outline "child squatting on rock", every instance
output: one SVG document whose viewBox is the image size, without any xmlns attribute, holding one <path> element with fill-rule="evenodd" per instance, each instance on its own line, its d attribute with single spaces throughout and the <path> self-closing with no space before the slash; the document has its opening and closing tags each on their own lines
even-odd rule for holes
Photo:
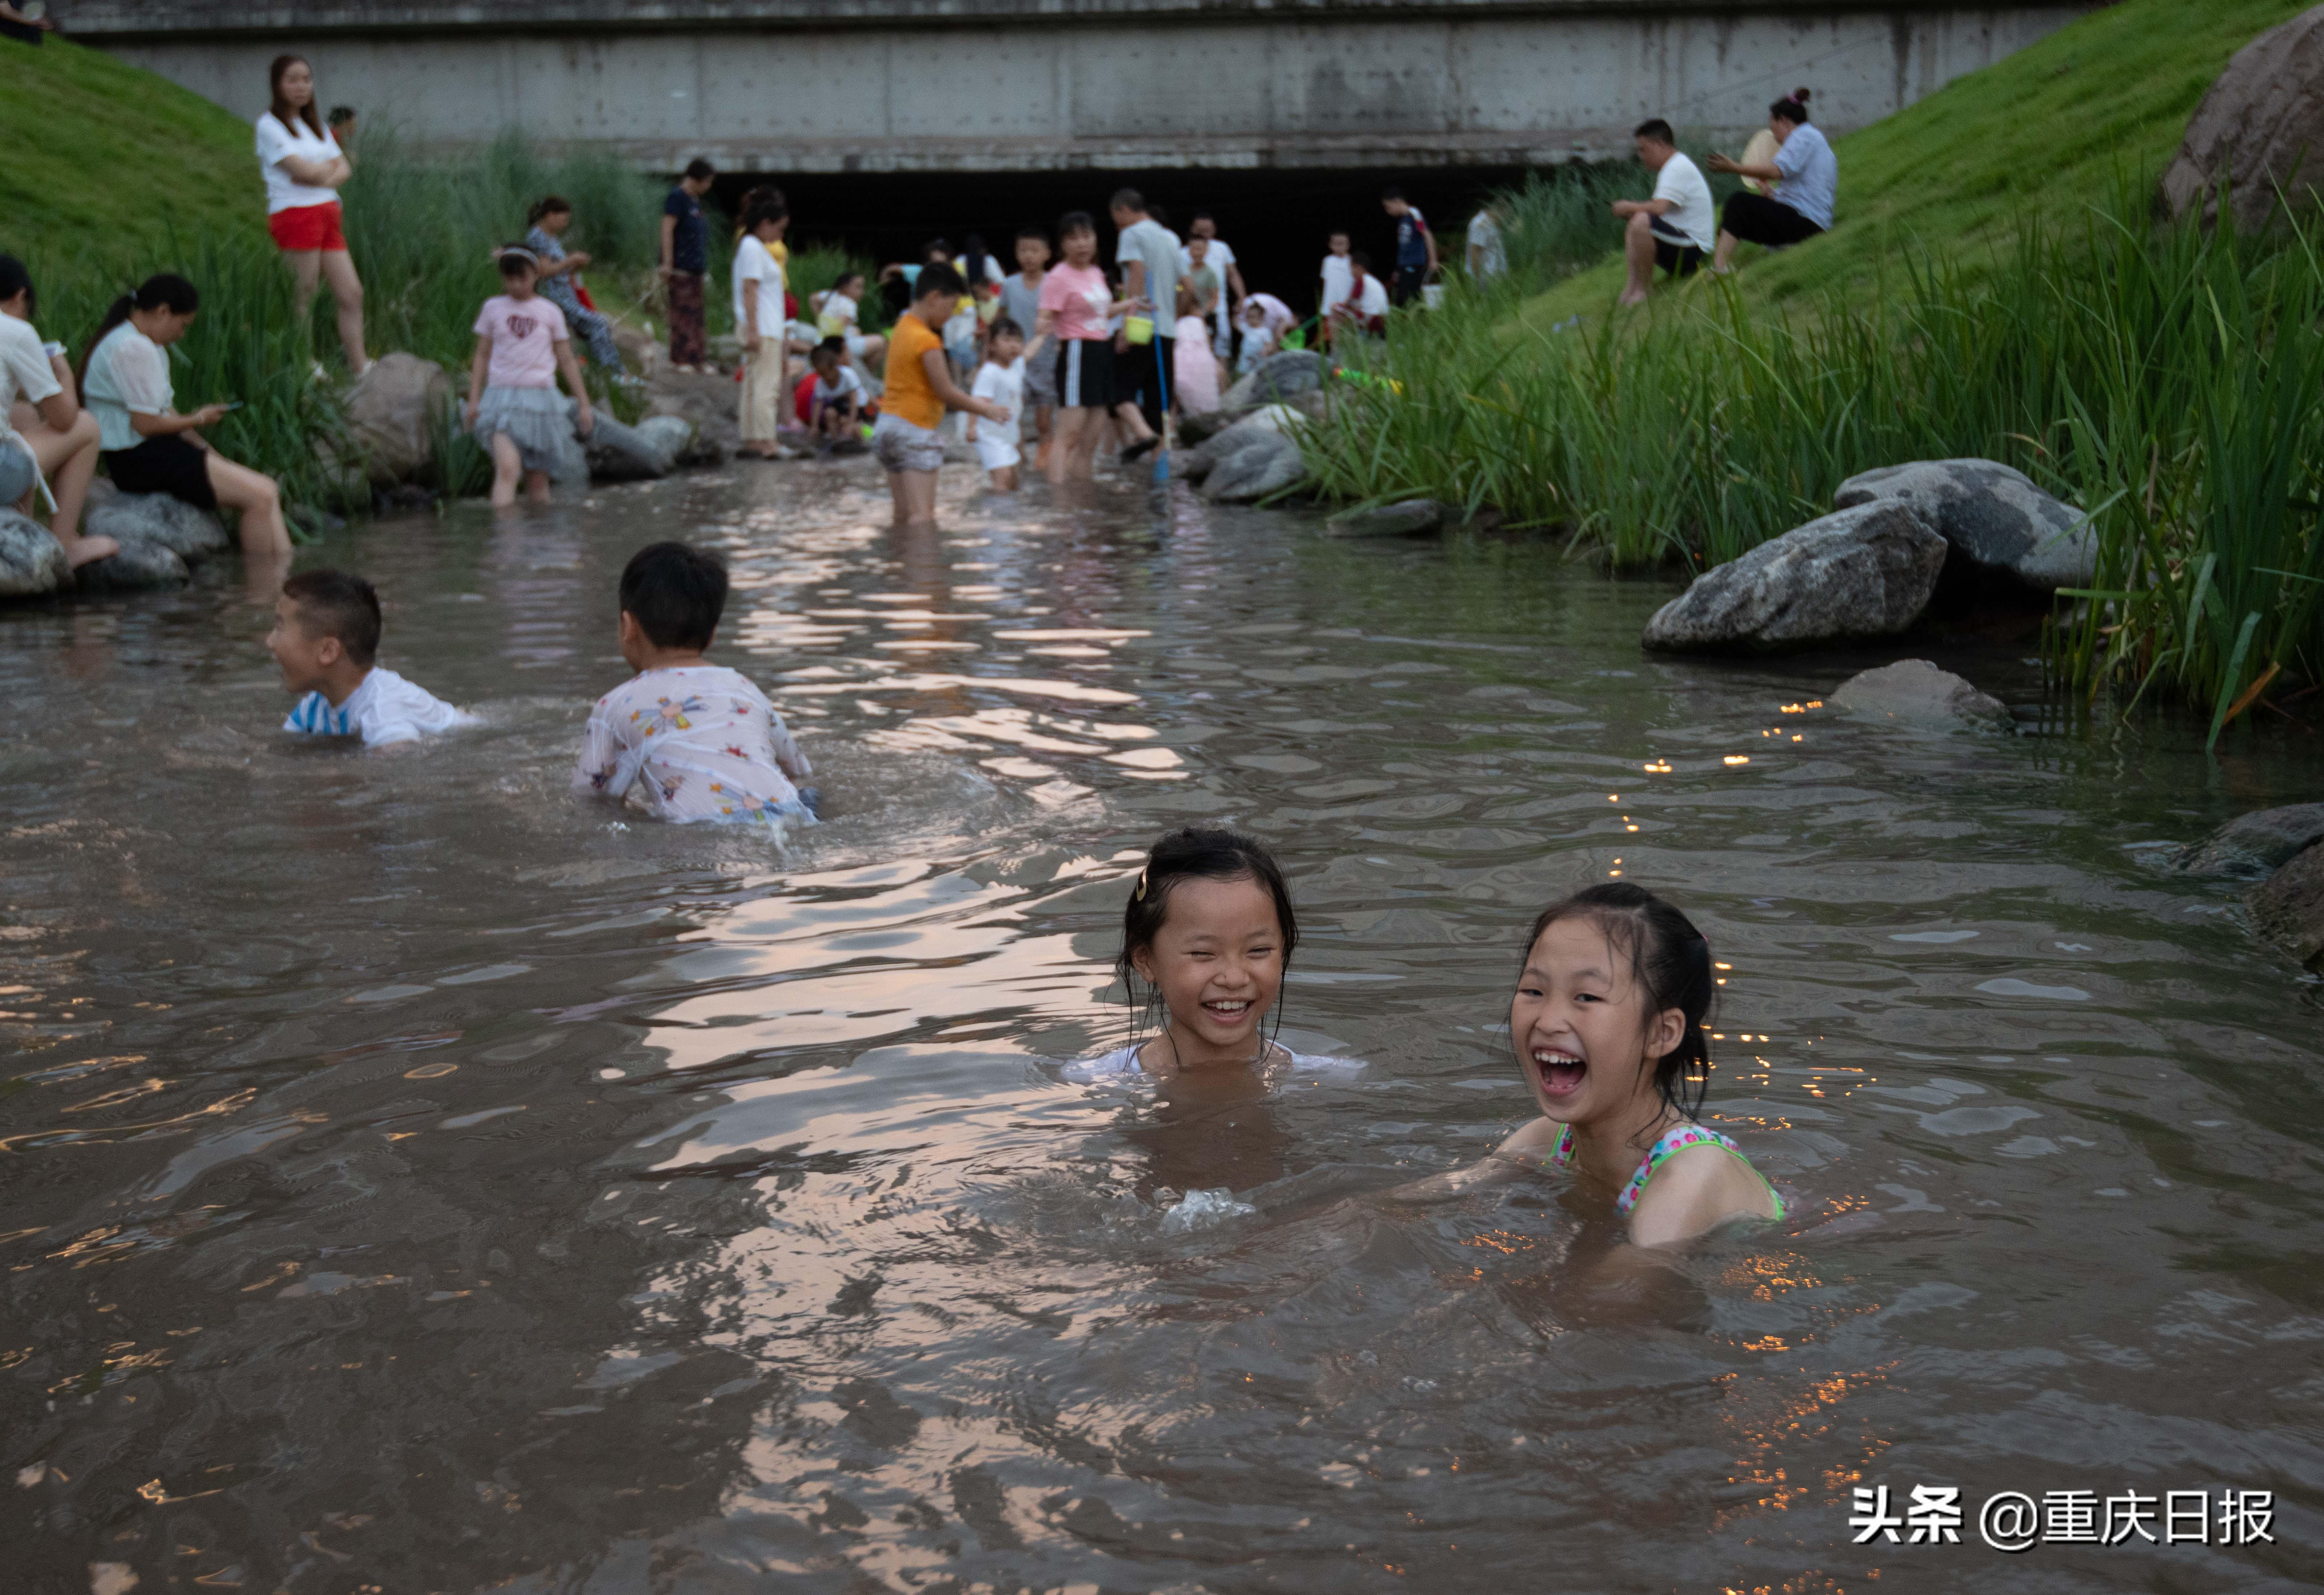
<svg viewBox="0 0 2324 1595">
<path fill-rule="evenodd" d="M 812 778 L 812 767 L 762 692 L 739 671 L 704 663 L 729 590 L 726 569 L 716 556 L 669 540 L 641 549 L 626 566 L 620 582 L 618 636 L 622 656 L 638 673 L 599 700 L 591 712 L 572 783 L 573 790 L 622 799 L 636 785 L 654 816 L 673 823 L 712 822 L 815 825 L 816 794 L 794 784 Z"/>
<path fill-rule="evenodd" d="M 360 738 L 366 748 L 415 742 L 421 737 L 475 723 L 476 717 L 443 702 L 394 672 L 374 665 L 383 629 L 382 605 L 370 581 L 336 569 L 300 572 L 285 581 L 275 603 L 276 622 L 266 641 L 290 691 L 301 695 L 282 729 L 300 734 Z"/>
<path fill-rule="evenodd" d="M 1511 1046 L 1541 1113 L 1475 1166 L 1400 1188 L 1405 1198 L 1450 1194 L 1542 1167 L 1571 1168 L 1584 1187 L 1612 1198 L 1635 1243 L 1648 1247 L 1685 1241 L 1736 1220 L 1783 1218 L 1783 1200 L 1730 1139 L 1696 1121 L 1710 1065 L 1704 1027 L 1716 984 L 1708 942 L 1677 908 L 1631 882 L 1608 882 L 1581 890 L 1548 908 L 1535 922 L 1509 1012 Z"/>
</svg>

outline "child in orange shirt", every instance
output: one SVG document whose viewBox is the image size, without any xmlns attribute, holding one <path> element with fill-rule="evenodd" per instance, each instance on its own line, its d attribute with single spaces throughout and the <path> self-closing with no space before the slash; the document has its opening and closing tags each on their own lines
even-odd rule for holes
<svg viewBox="0 0 2324 1595">
<path fill-rule="evenodd" d="M 943 442 L 937 429 L 947 409 L 957 409 L 1000 423 L 1010 419 L 1006 406 L 964 392 L 953 380 L 941 334 L 964 291 L 961 277 L 949 264 L 936 263 L 923 267 L 914 286 L 914 298 L 908 311 L 896 323 L 887 354 L 882 408 L 872 438 L 873 448 L 888 474 L 898 526 L 934 522 L 936 474 L 943 458 Z"/>
</svg>

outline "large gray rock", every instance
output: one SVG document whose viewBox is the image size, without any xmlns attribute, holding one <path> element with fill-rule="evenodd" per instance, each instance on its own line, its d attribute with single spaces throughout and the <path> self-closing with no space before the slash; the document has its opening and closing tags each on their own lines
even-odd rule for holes
<svg viewBox="0 0 2324 1595">
<path fill-rule="evenodd" d="M 1283 401 L 1321 388 L 1327 372 L 1323 355 L 1314 351 L 1287 350 L 1269 356 L 1221 395 L 1219 412 L 1230 416 L 1240 415 L 1263 405 Z"/>
<path fill-rule="evenodd" d="M 2310 845 L 2294 857 L 2250 894 L 2247 902 L 2255 928 L 2304 965 L 2324 959 L 2324 845 Z"/>
<path fill-rule="evenodd" d="M 682 458 L 694 442 L 696 429 L 693 423 L 684 416 L 667 414 L 652 414 L 642 418 L 633 429 L 652 448 L 675 462 Z"/>
<path fill-rule="evenodd" d="M 1826 696 L 1827 704 L 1854 717 L 1936 729 L 1973 728 L 2011 730 L 2015 721 L 2006 705 L 1961 678 L 1923 659 L 1906 659 L 1858 674 Z"/>
<path fill-rule="evenodd" d="M 399 350 L 379 356 L 348 392 L 345 399 L 350 435 L 363 455 L 368 479 L 374 486 L 388 487 L 416 478 L 433 463 L 437 416 L 452 400 L 451 381 L 440 364 Z"/>
<path fill-rule="evenodd" d="M 658 479 L 669 475 L 675 466 L 674 452 L 659 447 L 641 429 L 632 427 L 604 412 L 595 414 L 592 432 L 586 446 L 592 475 L 595 480 L 615 482 Z M 692 429 L 677 417 L 658 418 L 666 422 L 675 421 L 688 437 Z"/>
<path fill-rule="evenodd" d="M 229 549 L 234 542 L 217 515 L 166 493 L 123 494 L 108 479 L 92 482 L 82 521 L 83 534 L 114 537 L 125 547 L 134 542 L 167 549 L 190 567 Z"/>
<path fill-rule="evenodd" d="M 2324 802 L 2276 807 L 2247 813 L 2221 826 L 2204 841 L 2184 851 L 2175 861 L 2174 868 L 2190 874 L 2256 876 L 2277 869 L 2324 839 Z"/>
<path fill-rule="evenodd" d="M 2190 117 L 2181 148 L 2160 181 L 2163 208 L 2174 219 L 2197 211 L 2207 223 L 2217 219 L 2219 182 L 2227 181 L 2233 221 L 2246 230 L 2263 226 L 2282 197 L 2311 205 L 2324 190 L 2324 7 L 2314 8 L 2258 36 L 2233 56 Z"/>
<path fill-rule="evenodd" d="M 1889 500 L 1914 506 L 1961 558 L 2005 573 L 2042 592 L 2089 585 L 2095 576 L 2097 544 L 2082 515 L 2041 490 L 2020 472 L 1995 461 L 1970 458 L 1915 462 L 1862 473 L 1842 483 L 1833 501 L 1838 510 Z"/>
<path fill-rule="evenodd" d="M 1293 487 L 1305 479 L 1307 468 L 1296 441 L 1285 432 L 1271 430 L 1257 434 L 1244 446 L 1218 460 L 1204 476 L 1198 490 L 1205 498 L 1220 502 L 1250 502 Z"/>
<path fill-rule="evenodd" d="M 1325 521 L 1326 533 L 1341 538 L 1366 538 L 1424 536 L 1440 531 L 1453 514 L 1450 507 L 1434 500 L 1420 499 L 1341 513 Z"/>
<path fill-rule="evenodd" d="M 1948 545 L 1912 506 L 1892 502 L 1877 502 L 1835 512 L 1802 526 L 1697 577 L 1686 593 L 1663 606 L 1647 623 L 1643 641 L 1647 648 L 1678 651 L 1739 651 L 1796 649 L 1842 640 L 1895 635 L 1910 628 L 1923 614 L 1944 563 Z"/>
<path fill-rule="evenodd" d="M 141 590 L 183 585 L 191 578 L 187 562 L 173 550 L 159 543 L 125 539 L 115 555 L 82 565 L 75 574 L 77 590 L 87 593 Z"/>
<path fill-rule="evenodd" d="M 44 527 L 12 509 L 0 509 L 0 597 L 31 596 L 54 592 L 71 584 L 70 567 L 61 546 Z"/>
</svg>

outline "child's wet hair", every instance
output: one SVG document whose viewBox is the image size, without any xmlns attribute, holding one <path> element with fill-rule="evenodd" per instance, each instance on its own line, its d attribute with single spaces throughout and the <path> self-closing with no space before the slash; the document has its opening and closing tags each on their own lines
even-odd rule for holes
<svg viewBox="0 0 2324 1595">
<path fill-rule="evenodd" d="M 1189 880 L 1253 880 L 1273 899 L 1280 930 L 1282 964 L 1286 971 L 1298 939 L 1296 917 L 1282 870 L 1267 848 L 1254 838 L 1227 830 L 1188 827 L 1168 833 L 1155 844 L 1125 906 L 1122 939 L 1114 969 L 1133 1008 L 1139 1008 L 1135 954 L 1151 946 L 1166 922 L 1169 900 L 1178 884 Z M 1159 995 L 1149 987 L 1143 1006 L 1150 1010 Z"/>
<path fill-rule="evenodd" d="M 633 616 L 648 640 L 658 648 L 705 649 L 709 646 L 727 595 L 729 576 L 720 558 L 681 542 L 667 541 L 648 546 L 634 555 L 624 568 L 619 586 L 619 608 Z"/>
<path fill-rule="evenodd" d="M 367 667 L 374 661 L 383 630 L 382 607 L 374 585 L 362 576 L 334 569 L 317 569 L 295 574 L 283 583 L 281 592 L 292 602 L 301 630 L 310 637 L 337 639 L 346 657 L 355 664 Z"/>
<path fill-rule="evenodd" d="M 1550 927 L 1569 919 L 1587 919 L 1602 930 L 1614 949 L 1627 955 L 1643 997 L 1646 1019 L 1674 1008 L 1682 1012 L 1686 1025 L 1677 1046 L 1655 1061 L 1655 1085 L 1665 1107 L 1692 1121 L 1698 1116 L 1711 1067 L 1706 1027 L 1716 988 L 1708 941 L 1675 906 L 1643 888 L 1623 880 L 1584 888 L 1549 906 L 1535 921 L 1524 946 L 1526 959 Z"/>
</svg>

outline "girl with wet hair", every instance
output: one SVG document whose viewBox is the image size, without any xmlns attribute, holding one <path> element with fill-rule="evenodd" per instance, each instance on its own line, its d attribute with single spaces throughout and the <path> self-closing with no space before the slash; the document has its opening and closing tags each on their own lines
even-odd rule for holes
<svg viewBox="0 0 2324 1595">
<path fill-rule="evenodd" d="M 1404 1190 L 1407 1195 L 1434 1194 L 1544 1166 L 1571 1168 L 1584 1187 L 1611 1197 L 1638 1245 L 1683 1242 L 1737 1219 L 1781 1219 L 1784 1203 L 1731 1139 L 1697 1122 L 1711 1066 L 1705 1027 L 1716 988 L 1710 945 L 1682 911 L 1648 890 L 1626 881 L 1588 887 L 1550 906 L 1534 923 L 1508 1017 L 1512 1046 L 1542 1115 L 1512 1134 L 1481 1166 Z"/>
<path fill-rule="evenodd" d="M 1361 1067 L 1343 1060 L 1301 1057 L 1265 1033 L 1265 1020 L 1276 1006 L 1299 933 L 1290 895 L 1279 865 L 1260 842 L 1226 830 L 1187 828 L 1168 834 L 1154 846 L 1125 907 L 1116 972 L 1139 1018 L 1130 1046 L 1074 1066 L 1068 1075 L 1084 1081 L 1141 1074 L 1158 1077 L 1302 1067 Z M 1159 1015 L 1159 1033 L 1142 1043 L 1134 1037 Z"/>
</svg>

